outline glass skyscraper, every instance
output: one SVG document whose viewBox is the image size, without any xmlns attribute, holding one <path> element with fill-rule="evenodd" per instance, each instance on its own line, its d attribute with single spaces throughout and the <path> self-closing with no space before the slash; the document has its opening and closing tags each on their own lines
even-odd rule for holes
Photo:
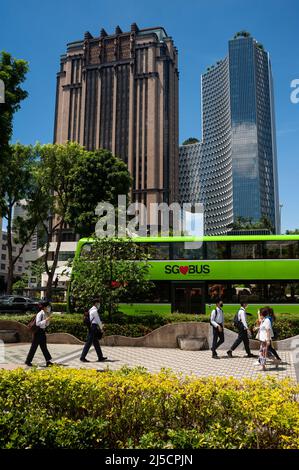
<svg viewBox="0 0 299 470">
<path fill-rule="evenodd" d="M 247 33 L 238 33 L 229 43 L 229 52 L 227 57 L 209 68 L 202 76 L 201 84 L 202 90 L 202 123 L 203 135 L 201 147 L 200 170 L 197 177 L 199 190 L 196 199 L 205 204 L 205 233 L 210 234 L 219 234 L 228 232 L 236 219 L 241 216 L 257 221 L 264 217 L 268 218 L 276 233 L 280 233 L 276 144 L 272 74 L 269 55 L 259 43 Z M 186 162 L 186 149 L 180 152 Z M 189 178 L 194 177 L 194 171 Z"/>
</svg>

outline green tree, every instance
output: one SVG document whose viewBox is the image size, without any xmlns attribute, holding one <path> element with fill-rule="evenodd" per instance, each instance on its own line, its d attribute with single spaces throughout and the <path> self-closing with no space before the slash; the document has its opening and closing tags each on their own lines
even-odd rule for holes
<svg viewBox="0 0 299 470">
<path fill-rule="evenodd" d="M 44 210 L 40 213 L 40 224 L 44 231 L 45 244 L 44 249 L 45 270 L 48 276 L 46 291 L 46 296 L 50 298 L 55 270 L 57 266 L 63 231 L 67 226 L 74 228 L 81 235 L 89 235 L 93 233 L 96 221 L 95 212 L 98 203 L 102 201 L 115 202 L 118 194 L 127 194 L 130 187 L 131 179 L 125 163 L 112 155 L 110 151 L 100 150 L 93 152 L 89 152 L 75 142 L 69 142 L 65 144 L 49 144 L 38 147 L 39 159 L 36 175 L 39 188 L 43 195 L 42 200 L 46 199 L 49 208 L 50 220 L 46 220 Z M 49 263 L 50 242 L 56 242 L 53 260 Z"/>
<path fill-rule="evenodd" d="M 148 260 L 148 256 L 142 246 L 131 239 L 96 238 L 94 243 L 91 246 L 90 252 L 86 252 L 79 259 L 74 261 L 73 266 L 74 277 L 72 281 L 72 290 L 71 294 L 75 304 L 76 308 L 83 308 L 89 306 L 92 300 L 96 296 L 100 296 L 102 301 L 102 311 L 108 311 L 111 321 L 113 313 L 118 312 L 118 306 L 121 301 L 129 302 L 133 302 L 137 296 L 148 293 L 153 286 L 152 282 L 148 280 L 149 265 Z"/>
<path fill-rule="evenodd" d="M 12 290 L 13 293 L 16 294 L 22 294 L 24 289 L 25 289 L 28 287 L 29 277 L 28 273 L 24 273 L 17 281 L 13 283 Z"/>
<path fill-rule="evenodd" d="M 37 188 L 34 182 L 33 170 L 36 159 L 35 150 L 30 146 L 24 146 L 20 144 L 8 145 L 8 157 L 6 163 L 0 166 L 0 203 L 1 215 L 7 222 L 7 239 L 8 269 L 7 292 L 10 294 L 12 290 L 14 267 L 22 254 L 25 247 L 30 240 L 35 230 L 39 220 L 36 209 L 42 202 Z M 23 218 L 18 217 L 13 220 L 13 215 L 14 209 L 21 200 L 26 200 L 26 206 L 24 206 L 25 215 Z M 14 255 L 13 250 L 14 243 L 19 245 Z M 44 210 L 39 207 L 40 211 Z"/>
<path fill-rule="evenodd" d="M 183 145 L 188 145 L 197 143 L 200 141 L 197 138 L 193 137 L 189 137 L 189 138 L 185 140 L 182 144 Z"/>
<path fill-rule="evenodd" d="M 274 228 L 271 221 L 270 220 L 267 216 L 262 216 L 260 220 L 256 221 L 255 221 L 250 217 L 237 216 L 232 226 L 233 231 L 234 230 L 244 230 L 263 229 L 267 229 L 274 233 Z"/>
<path fill-rule="evenodd" d="M 95 209 L 98 202 L 105 201 L 111 203 L 116 207 L 118 202 L 118 195 L 122 194 L 127 195 L 129 191 L 132 181 L 126 165 L 123 161 L 113 155 L 110 151 L 104 149 L 100 149 L 93 152 L 84 152 L 77 161 L 70 176 L 71 185 L 72 185 L 73 196 L 70 200 L 68 212 L 68 221 L 73 224 L 77 232 L 82 236 L 89 236 L 94 233 L 97 220 Z"/>
<path fill-rule="evenodd" d="M 5 103 L 0 103 L 0 162 L 5 162 L 9 156 L 9 150 L 8 146 L 13 133 L 13 115 L 20 107 L 20 103 L 29 95 L 26 91 L 22 89 L 20 85 L 24 82 L 28 69 L 28 63 L 23 60 L 13 58 L 9 53 L 2 51 L 0 55 L 0 80 L 4 81 L 5 89 Z"/>
<path fill-rule="evenodd" d="M 299 229 L 295 228 L 297 229 L 291 230 L 286 230 L 286 234 L 288 235 L 292 235 L 299 234 Z"/>
</svg>

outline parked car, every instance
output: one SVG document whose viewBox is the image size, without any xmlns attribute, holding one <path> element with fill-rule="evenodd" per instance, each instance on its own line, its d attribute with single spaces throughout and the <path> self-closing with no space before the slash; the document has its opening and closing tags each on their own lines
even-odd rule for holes
<svg viewBox="0 0 299 470">
<path fill-rule="evenodd" d="M 0 297 L 0 311 L 9 313 L 11 312 L 16 313 L 30 311 L 37 311 L 38 305 L 38 301 L 36 301 L 27 297 L 9 295 L 5 295 Z"/>
</svg>

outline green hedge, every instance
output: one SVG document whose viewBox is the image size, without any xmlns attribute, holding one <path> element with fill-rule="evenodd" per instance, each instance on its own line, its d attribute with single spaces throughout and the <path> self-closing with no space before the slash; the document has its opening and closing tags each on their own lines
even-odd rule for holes
<svg viewBox="0 0 299 470">
<path fill-rule="evenodd" d="M 167 315 L 149 313 L 136 315 L 119 313 L 113 317 L 113 323 L 109 322 L 108 315 L 104 314 L 102 318 L 105 324 L 105 335 L 119 334 L 125 336 L 130 336 L 134 337 L 143 336 L 157 328 L 166 324 L 175 322 L 198 321 L 209 322 L 209 315 L 165 314 Z M 83 324 L 82 319 L 82 314 L 61 314 L 59 315 L 54 315 L 50 325 L 47 330 L 49 333 L 60 332 L 69 333 L 84 341 L 86 337 L 86 328 Z M 278 334 L 277 339 L 285 339 L 299 334 L 299 316 L 294 314 L 279 314 L 277 318 L 275 325 Z M 5 315 L 0 315 L 0 319 L 9 319 L 18 321 L 24 324 L 28 324 L 33 315 L 21 315 L 7 314 Z M 234 314 L 226 314 L 225 327 L 234 331 L 233 318 Z M 256 317 L 248 317 L 248 326 L 253 327 Z"/>
<path fill-rule="evenodd" d="M 116 372 L 108 371 L 100 374 L 96 371 L 80 370 L 70 370 L 54 367 L 46 371 L 31 370 L 0 371 L 0 448 L 77 448 L 81 449 L 102 448 L 177 448 L 181 449 L 200 448 L 263 448 L 268 449 L 299 448 L 299 404 L 295 397 L 299 392 L 299 387 L 286 380 L 280 381 L 272 378 L 240 381 L 232 378 L 182 378 L 164 370 L 157 374 L 151 374 L 141 369 L 130 370 L 126 368 Z"/>
<path fill-rule="evenodd" d="M 53 302 L 52 304 L 51 302 L 52 307 L 54 312 L 66 312 L 67 310 L 67 304 L 65 303 L 60 303 L 56 302 L 58 303 Z"/>
</svg>

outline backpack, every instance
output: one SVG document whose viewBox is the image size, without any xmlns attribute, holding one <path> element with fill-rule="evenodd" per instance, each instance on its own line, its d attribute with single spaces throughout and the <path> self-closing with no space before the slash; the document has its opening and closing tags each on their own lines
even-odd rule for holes
<svg viewBox="0 0 299 470">
<path fill-rule="evenodd" d="M 215 313 L 215 317 L 214 322 L 216 320 L 217 314 L 217 308 L 216 308 L 212 310 L 210 318 L 210 324 L 213 328 L 215 326 L 213 325 L 211 319 L 214 311 Z"/>
<path fill-rule="evenodd" d="M 35 314 L 31 319 L 27 326 L 30 329 L 32 333 L 35 333 L 39 328 L 36 324 L 36 320 L 37 314 Z"/>
<path fill-rule="evenodd" d="M 244 326 L 241 320 L 239 320 L 239 310 L 238 310 L 233 319 L 233 321 L 234 327 L 238 329 L 238 330 L 243 329 L 244 329 Z"/>
<path fill-rule="evenodd" d="M 83 323 L 89 330 L 91 326 L 90 316 L 89 315 L 89 310 L 87 309 L 85 309 L 83 315 Z"/>
</svg>

